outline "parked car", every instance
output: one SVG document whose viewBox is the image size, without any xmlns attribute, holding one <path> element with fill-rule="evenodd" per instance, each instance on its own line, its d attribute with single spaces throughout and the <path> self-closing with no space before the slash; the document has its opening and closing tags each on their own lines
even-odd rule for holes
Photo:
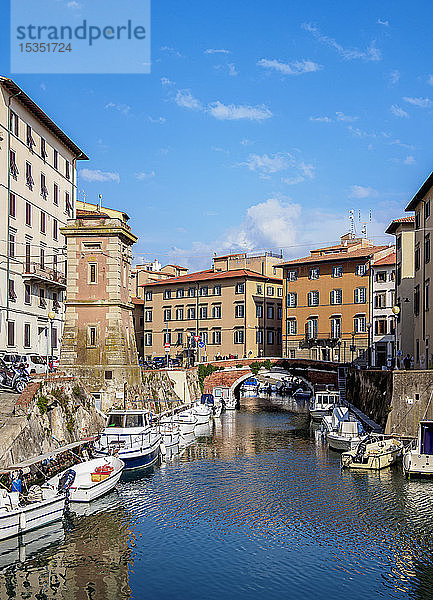
<svg viewBox="0 0 433 600">
<path fill-rule="evenodd" d="M 37 354 L 27 354 L 26 357 L 28 361 L 29 366 L 28 367 L 30 374 L 42 374 L 46 373 L 47 364 L 46 357 L 41 356 Z"/>
<path fill-rule="evenodd" d="M 58 356 L 49 356 L 49 360 L 50 368 L 51 371 L 55 371 L 59 368 L 60 360 Z"/>
<path fill-rule="evenodd" d="M 22 365 L 26 370 L 29 366 L 29 362 L 26 355 L 21 355 L 13 353 L 6 353 L 2 356 L 2 360 L 9 366 L 13 365 L 17 367 Z"/>
<path fill-rule="evenodd" d="M 163 367 L 167 366 L 167 359 L 165 356 L 161 356 L 159 357 L 153 357 L 153 360 L 154 368 L 163 368 Z"/>
</svg>

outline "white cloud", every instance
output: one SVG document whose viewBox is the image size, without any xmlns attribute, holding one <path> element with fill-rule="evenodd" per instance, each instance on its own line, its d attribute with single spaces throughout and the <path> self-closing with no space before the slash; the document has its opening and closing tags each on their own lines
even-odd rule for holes
<svg viewBox="0 0 433 600">
<path fill-rule="evenodd" d="M 314 117 L 310 116 L 309 119 L 310 121 L 315 122 L 320 122 L 329 123 L 334 122 L 332 121 L 334 120 L 327 116 L 318 117 Z"/>
<path fill-rule="evenodd" d="M 179 58 L 183 57 L 183 56 L 180 52 L 173 48 L 168 46 L 163 46 L 159 49 L 161 49 L 161 51 L 166 53 L 172 56 Z"/>
<path fill-rule="evenodd" d="M 377 49 L 374 41 L 364 50 L 356 49 L 358 48 L 348 49 L 343 47 L 334 39 L 328 36 L 322 34 L 316 26 L 305 22 L 302 26 L 305 30 L 312 34 L 317 40 L 336 50 L 339 55 L 346 60 L 361 59 L 367 61 L 377 61 L 382 59 L 380 50 Z"/>
<path fill-rule="evenodd" d="M 203 52 L 206 54 L 230 54 L 231 52 L 229 50 L 225 49 L 208 49 Z"/>
<path fill-rule="evenodd" d="M 142 180 L 144 180 L 155 177 L 156 174 L 154 170 L 153 170 L 149 172 L 140 172 L 136 174 L 136 178 L 141 181 Z"/>
<path fill-rule="evenodd" d="M 265 106 L 233 105 L 235 104 L 226 105 L 218 101 L 217 101 L 208 105 L 207 110 L 214 118 L 221 120 L 243 120 L 241 119 L 260 121 L 267 119 L 273 116 L 271 111 Z"/>
<path fill-rule="evenodd" d="M 362 199 L 376 197 L 378 194 L 377 190 L 368 186 L 353 185 L 350 189 L 349 197 L 351 198 Z"/>
<path fill-rule="evenodd" d="M 353 122 L 357 120 L 358 120 L 359 117 L 357 116 L 352 116 L 346 115 L 342 112 L 337 111 L 336 113 L 336 117 L 338 121 L 347 122 Z"/>
<path fill-rule="evenodd" d="M 393 85 L 397 84 L 400 79 L 400 72 L 397 70 L 393 70 L 389 75 L 389 81 L 391 85 Z"/>
<path fill-rule="evenodd" d="M 67 7 L 71 9 L 77 9 L 81 8 L 81 4 L 80 4 L 74 0 L 71 0 L 71 1 L 67 3 Z"/>
<path fill-rule="evenodd" d="M 250 140 L 246 138 L 245 138 L 240 141 L 240 145 L 247 146 L 252 144 L 255 143 Z"/>
<path fill-rule="evenodd" d="M 403 97 L 403 101 L 404 100 L 412 105 L 422 108 L 427 108 L 433 105 L 432 101 L 428 98 L 416 97 Z"/>
<path fill-rule="evenodd" d="M 416 163 L 414 156 L 410 155 L 404 159 L 404 164 L 407 165 L 412 165 Z"/>
<path fill-rule="evenodd" d="M 391 112 L 394 116 L 402 118 L 408 118 L 409 116 L 407 112 L 397 105 L 392 105 L 390 109 Z"/>
<path fill-rule="evenodd" d="M 162 117 L 154 118 L 150 116 L 148 118 L 151 123 L 158 124 L 163 124 L 166 122 L 166 118 L 161 116 Z"/>
<path fill-rule="evenodd" d="M 93 170 L 85 168 L 79 171 L 79 175 L 85 180 L 91 182 L 108 182 L 112 181 L 120 184 L 120 177 L 119 173 L 115 172 L 104 172 L 100 170 Z"/>
<path fill-rule="evenodd" d="M 40 85 L 40 87 L 42 91 L 46 91 L 47 87 L 45 83 L 43 82 L 41 82 Z"/>
<path fill-rule="evenodd" d="M 195 98 L 192 94 L 190 90 L 178 90 L 176 96 L 175 101 L 179 106 L 195 110 L 201 110 L 202 108 L 200 101 Z"/>
<path fill-rule="evenodd" d="M 239 164 L 239 166 L 245 166 L 251 171 L 258 172 L 262 178 L 269 178 L 269 176 L 276 173 L 291 170 L 292 176 L 282 178 L 282 182 L 291 185 L 303 182 L 306 179 L 313 179 L 315 174 L 315 170 L 314 166 L 299 160 L 293 155 L 289 153 L 278 153 L 269 155 L 267 154 L 260 155 L 256 154 L 250 154 L 245 162 Z"/>
<path fill-rule="evenodd" d="M 323 67 L 319 64 L 312 61 L 303 59 L 289 63 L 285 63 L 275 59 L 270 60 L 268 59 L 260 59 L 257 64 L 265 68 L 275 70 L 285 75 L 298 75 L 306 73 L 315 72 L 321 70 Z"/>
<path fill-rule="evenodd" d="M 175 85 L 175 82 L 171 81 L 170 79 L 166 77 L 162 77 L 161 80 L 160 79 L 162 85 Z"/>
<path fill-rule="evenodd" d="M 222 64 L 216 65 L 215 64 L 214 69 L 220 71 L 220 72 L 227 71 L 228 75 L 231 76 L 237 76 L 238 72 L 234 63 L 229 63 L 227 64 Z"/>
<path fill-rule="evenodd" d="M 129 114 L 131 108 L 129 105 L 125 104 L 118 104 L 111 102 L 110 102 L 106 104 L 104 108 L 107 109 L 111 109 L 116 110 L 120 112 L 125 115 Z"/>
<path fill-rule="evenodd" d="M 389 27 L 389 22 L 388 20 L 380 19 L 381 18 L 377 19 L 377 24 L 387 27 Z"/>
<path fill-rule="evenodd" d="M 433 75 L 430 74 L 427 81 L 428 84 L 433 86 Z"/>
</svg>

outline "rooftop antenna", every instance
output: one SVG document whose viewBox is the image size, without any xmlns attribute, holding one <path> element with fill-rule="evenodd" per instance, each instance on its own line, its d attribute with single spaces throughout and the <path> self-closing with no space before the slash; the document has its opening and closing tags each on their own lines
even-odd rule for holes
<svg viewBox="0 0 433 600">
<path fill-rule="evenodd" d="M 350 234 L 352 239 L 355 238 L 355 225 L 354 210 L 352 209 L 350 210 L 349 211 L 350 229 Z"/>
<path fill-rule="evenodd" d="M 102 206 L 102 194 L 99 194 L 98 197 L 99 201 L 98 199 L 98 211 L 101 212 Z"/>
<path fill-rule="evenodd" d="M 86 194 L 85 190 L 82 189 L 81 191 L 83 198 L 83 208 L 85 211 L 86 207 Z"/>
<path fill-rule="evenodd" d="M 361 230 L 361 234 L 366 238 L 367 238 L 367 230 L 368 224 L 372 222 L 372 211 L 370 208 L 369 211 L 368 219 L 364 221 L 361 221 L 361 213 L 359 210 L 359 222 L 362 226 Z"/>
</svg>

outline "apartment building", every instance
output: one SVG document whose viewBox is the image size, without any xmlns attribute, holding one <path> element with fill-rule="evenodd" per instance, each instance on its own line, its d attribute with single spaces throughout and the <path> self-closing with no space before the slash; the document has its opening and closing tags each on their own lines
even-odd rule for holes
<svg viewBox="0 0 433 600">
<path fill-rule="evenodd" d="M 371 330 L 372 342 L 371 365 L 378 368 L 394 365 L 396 357 L 395 353 L 396 331 L 395 327 L 397 318 L 393 311 L 396 304 L 395 290 L 396 262 L 396 254 L 392 253 L 371 263 L 372 307 L 372 328 Z"/>
<path fill-rule="evenodd" d="M 147 283 L 184 275 L 188 272 L 188 268 L 177 265 L 169 264 L 162 267 L 161 263 L 156 259 L 152 262 L 146 262 L 135 266 L 131 271 L 131 283 L 133 295 L 137 298 L 141 298 L 143 291 L 143 285 Z"/>
<path fill-rule="evenodd" d="M 371 263 L 393 252 L 393 248 L 386 246 L 375 246 L 370 240 L 345 234 L 338 245 L 311 250 L 309 256 L 282 263 L 283 275 L 284 311 L 282 329 L 283 333 L 282 348 L 284 357 L 345 362 L 354 361 L 363 364 L 370 362 L 371 295 L 372 287 L 370 283 L 371 271 Z"/>
<path fill-rule="evenodd" d="M 0 76 L 0 199 L 1 229 L 0 242 L 2 259 L 0 265 L 0 351 L 24 353 L 58 353 L 64 318 L 64 296 L 66 288 L 64 238 L 59 229 L 75 216 L 76 161 L 89 159 L 78 147 L 15 82 Z"/>
<path fill-rule="evenodd" d="M 415 233 L 414 231 L 415 219 L 414 215 L 393 220 L 385 232 L 395 237 L 396 259 L 395 294 L 395 303 L 399 310 L 396 320 L 396 349 L 400 362 L 408 355 L 411 357 L 414 355 L 414 306 L 413 302 L 414 298 L 415 252 Z"/>
<path fill-rule="evenodd" d="M 430 312 L 431 304 L 431 297 L 430 288 L 433 282 L 433 260 L 431 256 L 431 245 L 433 221 L 431 214 L 433 202 L 433 172 L 424 183 L 407 206 L 405 211 L 414 211 L 414 282 L 413 301 L 414 323 L 414 369 L 426 369 L 433 368 L 433 319 Z"/>
<path fill-rule="evenodd" d="M 259 252 L 246 252 L 223 255 L 213 257 L 213 267 L 214 271 L 225 271 L 241 269 L 245 269 L 259 273 L 262 275 L 280 278 L 281 274 L 280 266 L 283 261 L 282 253 L 275 253 L 271 251 Z"/>
<path fill-rule="evenodd" d="M 248 269 L 238 268 L 227 270 L 211 269 L 145 284 L 143 288 L 143 305 L 139 305 L 144 317 L 143 346 L 144 359 L 164 355 L 164 344 L 170 344 L 170 356 L 184 356 L 193 354 L 196 361 L 214 360 L 225 356 L 246 357 L 281 356 L 281 325 L 283 292 L 281 278 L 267 276 Z M 200 344 L 195 342 L 199 336 Z"/>
</svg>

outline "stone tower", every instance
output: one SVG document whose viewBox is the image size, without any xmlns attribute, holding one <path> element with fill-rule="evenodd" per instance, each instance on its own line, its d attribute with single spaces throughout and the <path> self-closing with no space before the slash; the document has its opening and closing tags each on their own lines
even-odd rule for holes
<svg viewBox="0 0 433 600">
<path fill-rule="evenodd" d="M 79 377 L 95 397 L 96 405 L 105 411 L 114 406 L 123 406 L 126 392 L 127 399 L 135 399 L 141 395 L 141 373 L 138 361 L 133 321 L 133 307 L 130 294 L 131 247 L 137 240 L 127 223 L 128 216 L 124 213 L 87 204 L 87 211 L 77 207 L 76 219 L 70 221 L 61 231 L 66 238 L 67 254 L 67 294 L 60 368 L 68 374 Z"/>
</svg>

